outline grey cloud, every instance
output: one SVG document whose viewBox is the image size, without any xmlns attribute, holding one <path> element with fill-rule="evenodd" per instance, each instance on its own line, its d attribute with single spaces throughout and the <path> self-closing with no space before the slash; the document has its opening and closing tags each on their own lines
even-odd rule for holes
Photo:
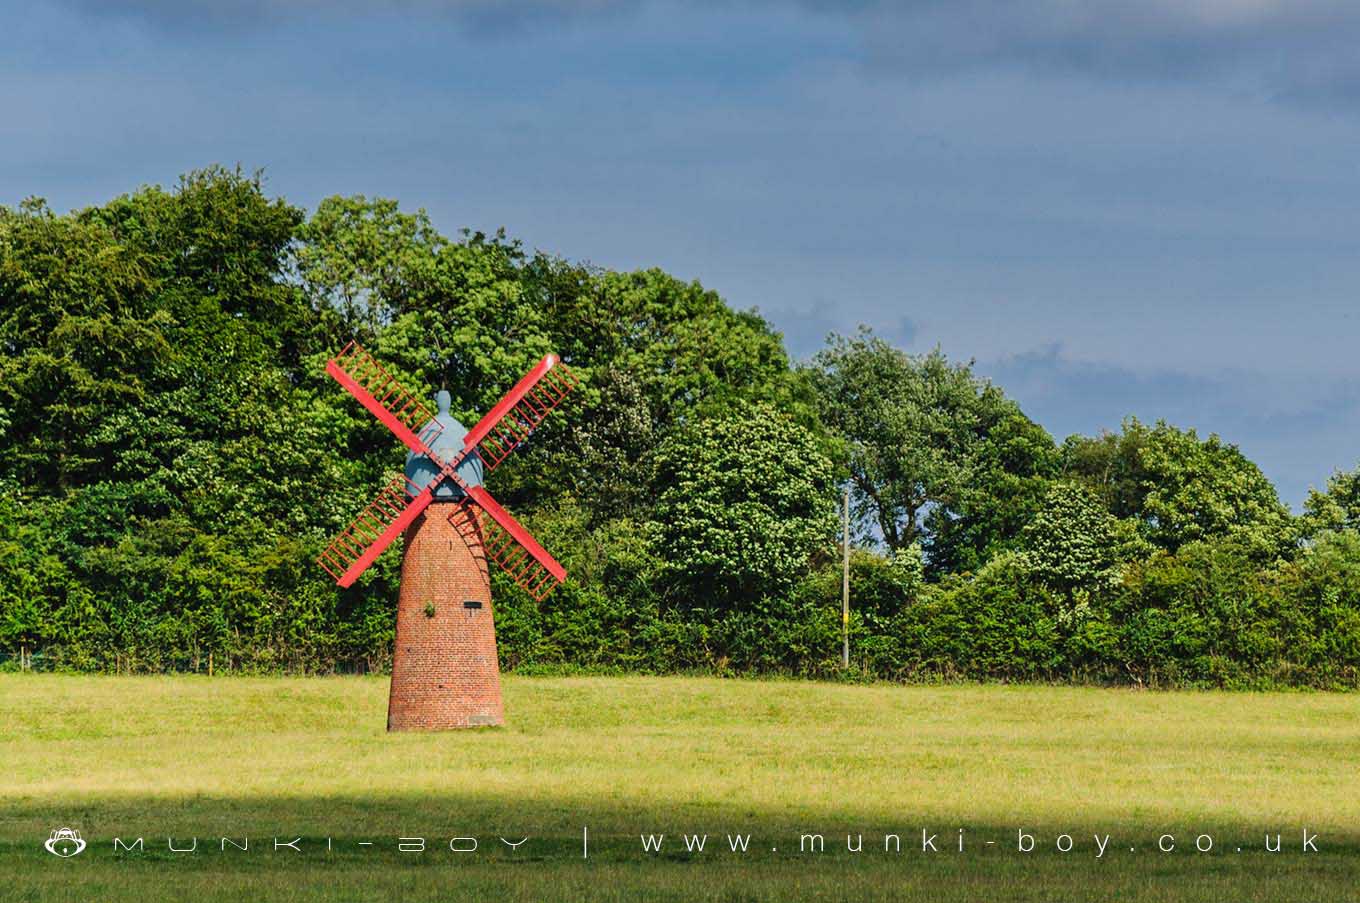
<svg viewBox="0 0 1360 903">
<path fill-rule="evenodd" d="M 558 22 L 570 17 L 613 13 L 636 6 L 636 0 L 533 0 L 506 4 L 493 0 L 406 0 L 397 4 L 375 0 L 177 0 L 64 0 L 65 5 L 90 15 L 134 21 L 178 32 L 211 29 L 247 30 L 271 24 L 304 19 L 340 20 L 361 16 L 379 16 L 403 18 L 453 17 L 481 30 L 513 29 L 539 22 Z"/>
<path fill-rule="evenodd" d="M 909 0 L 891 3 L 880 0 L 747 0 L 725 4 L 704 4 L 699 10 L 711 13 L 728 9 L 780 13 L 799 8 L 849 28 L 858 38 L 865 63 L 878 72 L 933 76 L 987 68 L 1008 68 L 1050 74 L 1137 80 L 1217 80 L 1242 93 L 1293 102 L 1352 103 L 1360 94 L 1360 60 L 1353 51 L 1360 39 L 1360 4 L 1331 0 L 1030 0 Z M 250 29 L 280 22 L 358 18 L 449 18 L 478 31 L 513 31 L 572 20 L 626 15 L 645 6 L 643 0 L 528 0 L 509 4 L 487 0 L 410 0 L 397 4 L 361 0 L 59 0 L 91 16 L 122 18 L 180 32 Z M 679 16 L 695 10 L 679 5 L 665 8 Z"/>
<path fill-rule="evenodd" d="M 1005 67 L 1116 78 L 1150 78 L 1160 80 L 1219 78 L 1244 91 L 1289 99 L 1346 97 L 1360 85 L 1360 69 L 1353 50 L 1360 35 L 1360 5 L 1338 0 L 1188 0 L 1038 0 L 1020 3 L 1009 0 L 917 0 L 905 3 L 867 2 L 813 2 L 807 6 L 825 15 L 846 17 L 859 24 L 870 60 L 880 68 L 932 73 L 991 67 Z"/>
</svg>

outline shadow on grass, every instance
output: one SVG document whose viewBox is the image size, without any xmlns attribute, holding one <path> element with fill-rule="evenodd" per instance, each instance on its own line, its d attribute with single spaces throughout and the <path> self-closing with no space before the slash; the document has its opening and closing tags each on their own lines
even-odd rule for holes
<svg viewBox="0 0 1360 903">
<path fill-rule="evenodd" d="M 395 899 L 728 901 L 929 899 L 934 900 L 1349 900 L 1360 877 L 1360 834 L 1311 829 L 1316 852 L 1303 849 L 1305 825 L 1174 824 L 1135 819 L 1095 824 L 1075 814 L 1069 822 L 962 824 L 916 818 L 857 820 L 842 814 L 764 813 L 737 806 L 678 806 L 648 809 L 602 803 L 523 801 L 447 795 L 415 797 L 154 798 L 112 797 L 55 803 L 32 799 L 8 801 L 0 825 L 0 900 L 389 900 Z M 62 860 L 42 846 L 52 829 L 79 829 L 89 846 L 78 856 Z M 1266 842 L 1279 834 L 1280 852 L 1267 852 Z M 115 836 L 132 850 L 115 849 Z"/>
</svg>

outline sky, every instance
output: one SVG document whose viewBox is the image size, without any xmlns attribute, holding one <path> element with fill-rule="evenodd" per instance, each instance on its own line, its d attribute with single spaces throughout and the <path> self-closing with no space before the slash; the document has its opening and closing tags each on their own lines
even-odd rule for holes
<svg viewBox="0 0 1360 903">
<path fill-rule="evenodd" d="M 365 0 L 0 0 L 0 205 L 40 195 L 60 210 L 81 207 L 214 163 L 264 169 L 268 190 L 309 209 L 329 194 L 384 196 L 427 211 L 442 232 L 503 227 L 527 246 L 613 268 L 658 267 L 716 290 L 737 308 L 758 307 L 801 358 L 862 323 L 913 353 L 939 348 L 996 381 L 1057 438 L 1115 428 L 1129 414 L 1221 435 L 1259 463 L 1294 507 L 1334 472 L 1360 463 L 1360 52 L 1360 5 L 1346 0 L 754 0 L 731 2 Z"/>
</svg>

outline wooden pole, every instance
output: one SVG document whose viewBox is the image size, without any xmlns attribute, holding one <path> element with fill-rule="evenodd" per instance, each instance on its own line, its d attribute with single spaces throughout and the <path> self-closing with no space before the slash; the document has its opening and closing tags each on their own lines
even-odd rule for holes
<svg viewBox="0 0 1360 903">
<path fill-rule="evenodd" d="M 847 669 L 849 665 L 849 590 L 850 568 L 849 517 L 850 494 L 848 486 L 844 493 L 843 523 L 843 630 L 842 666 Z"/>
</svg>

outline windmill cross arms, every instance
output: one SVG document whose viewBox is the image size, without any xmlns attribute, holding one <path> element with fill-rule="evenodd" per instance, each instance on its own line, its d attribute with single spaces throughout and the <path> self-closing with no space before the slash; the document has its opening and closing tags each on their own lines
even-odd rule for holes
<svg viewBox="0 0 1360 903">
<path fill-rule="evenodd" d="M 432 432 L 421 433 L 422 428 L 433 421 L 434 412 L 401 385 L 357 342 L 352 341 L 326 364 L 326 371 L 413 452 L 434 457 L 429 448 L 441 428 L 436 425 Z"/>
<path fill-rule="evenodd" d="M 487 472 L 494 470 L 511 452 L 526 440 L 533 431 L 580 383 L 555 354 L 547 354 L 468 432 L 464 441 L 463 457 L 477 450 Z"/>
<path fill-rule="evenodd" d="M 395 477 L 368 506 L 323 552 L 317 560 L 342 587 L 347 587 L 432 503 L 434 487 L 445 478 L 461 487 L 466 499 L 454 510 L 460 530 L 479 520 L 486 556 L 494 560 L 525 590 L 540 600 L 565 579 L 565 571 L 481 485 L 470 486 L 457 471 L 467 457 L 477 451 L 486 472 L 492 470 L 531 434 L 580 382 L 553 353 L 543 357 L 467 435 L 460 453 L 442 461 L 432 449 L 442 427 L 428 408 L 402 386 L 363 348 L 353 341 L 328 362 L 325 370 L 414 453 L 429 458 L 441 475 L 420 488 L 402 476 Z"/>
</svg>

